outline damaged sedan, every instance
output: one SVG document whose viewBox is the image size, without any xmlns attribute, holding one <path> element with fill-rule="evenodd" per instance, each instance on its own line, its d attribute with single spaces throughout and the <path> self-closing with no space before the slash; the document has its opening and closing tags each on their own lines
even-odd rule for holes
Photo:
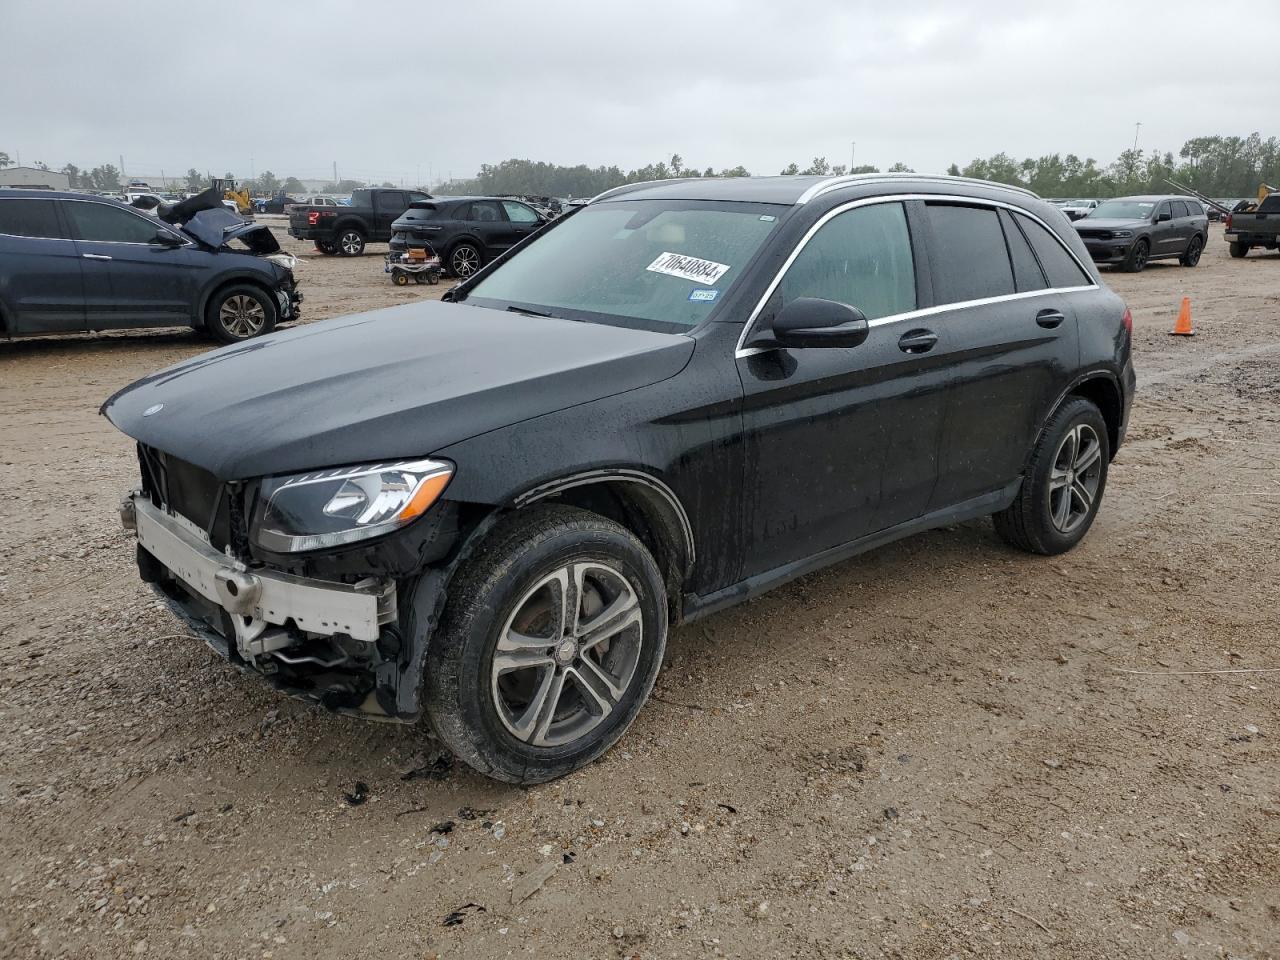
<svg viewBox="0 0 1280 960">
<path fill-rule="evenodd" d="M 0 335 L 10 337 L 187 325 L 222 342 L 234 343 L 269 333 L 278 323 L 298 318 L 302 297 L 293 274 L 295 259 L 282 251 L 270 228 L 246 221 L 222 206 L 221 195 L 212 190 L 171 206 L 143 196 L 133 206 L 107 198 L 64 192 L 0 190 Z"/>
<path fill-rule="evenodd" d="M 106 401 L 102 412 L 137 444 L 141 484 L 122 503 L 123 525 L 136 534 L 140 575 L 215 651 L 283 691 L 344 713 L 405 723 L 425 719 L 455 755 L 486 775 L 516 784 L 546 781 L 584 766 L 621 738 L 655 685 L 669 629 L 864 551 L 928 529 L 989 516 L 1006 542 L 1031 554 L 1061 554 L 1081 542 L 1099 512 L 1111 460 L 1124 438 L 1134 390 L 1129 311 L 1099 279 L 1083 245 L 1061 213 L 1023 189 L 951 177 L 868 175 L 656 182 L 617 188 L 539 230 L 435 302 L 417 303 L 313 324 L 183 362 L 129 386 Z"/>
</svg>

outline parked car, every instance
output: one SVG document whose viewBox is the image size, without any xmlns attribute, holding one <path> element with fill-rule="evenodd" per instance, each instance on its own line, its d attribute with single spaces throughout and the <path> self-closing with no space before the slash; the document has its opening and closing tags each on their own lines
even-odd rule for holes
<svg viewBox="0 0 1280 960">
<path fill-rule="evenodd" d="M 518 243 L 545 223 L 546 219 L 527 203 L 510 199 L 479 197 L 448 197 L 414 202 L 392 225 L 391 252 L 401 252 L 416 247 L 428 247 L 439 256 L 451 275 L 460 279 L 470 276 L 499 254 Z"/>
<path fill-rule="evenodd" d="M 1230 255 L 1235 258 L 1243 258 L 1252 249 L 1258 248 L 1273 250 L 1280 246 L 1280 191 L 1267 196 L 1261 201 L 1231 213 L 1226 219 L 1224 237 L 1229 244 Z"/>
<path fill-rule="evenodd" d="M 1077 220 L 1089 215 L 1098 206 L 1101 201 L 1094 199 L 1073 199 L 1060 203 L 1060 207 L 1070 220 Z"/>
<path fill-rule="evenodd" d="M 164 326 L 191 326 L 229 344 L 270 332 L 277 322 L 297 318 L 301 299 L 289 262 L 267 227 L 247 222 L 222 207 L 220 196 L 214 195 L 176 205 L 181 223 L 168 222 L 114 200 L 67 192 L 11 190 L 0 192 L 0 333 L 6 337 Z"/>
<path fill-rule="evenodd" d="M 357 256 L 363 254 L 367 242 L 388 242 L 393 234 L 392 223 L 414 202 L 430 200 L 430 195 L 419 191 L 380 188 L 354 190 L 349 205 L 294 205 L 289 212 L 289 234 L 298 239 L 312 241 L 320 252 L 331 255 Z"/>
<path fill-rule="evenodd" d="M 421 302 L 324 322 L 179 364 L 125 388 L 104 403 L 105 416 L 139 445 L 142 485 L 124 501 L 124 526 L 137 532 L 140 575 L 200 637 L 242 669 L 265 673 L 276 688 L 340 711 L 410 722 L 425 713 L 450 750 L 481 772 L 512 783 L 542 782 L 586 765 L 621 737 L 654 686 L 669 627 L 740 602 L 804 574 L 916 532 L 991 515 L 1006 542 L 1036 554 L 1060 554 L 1081 542 L 1097 515 L 1134 396 L 1130 316 L 1057 211 L 1025 190 L 951 177 L 869 176 L 684 180 L 632 185 L 607 192 L 459 284 L 444 302 Z"/>
<path fill-rule="evenodd" d="M 1171 196 L 1134 196 L 1103 201 L 1086 217 L 1072 223 L 1095 263 L 1112 264 L 1127 272 L 1141 272 L 1151 260 L 1177 258 L 1184 266 L 1193 267 L 1198 264 L 1207 237 L 1208 219 L 1201 205 L 1193 199 Z"/>
<path fill-rule="evenodd" d="M 339 201 L 330 196 L 322 195 L 316 195 L 295 199 L 291 199 L 285 207 L 284 211 L 286 214 L 291 212 L 294 206 L 303 206 L 318 207 L 322 206 L 333 207 L 339 206 Z"/>
</svg>

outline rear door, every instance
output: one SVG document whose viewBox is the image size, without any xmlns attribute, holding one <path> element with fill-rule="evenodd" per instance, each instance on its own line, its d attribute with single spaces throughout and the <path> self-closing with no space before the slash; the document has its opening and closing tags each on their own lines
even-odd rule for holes
<svg viewBox="0 0 1280 960">
<path fill-rule="evenodd" d="M 212 256 L 156 219 L 114 204 L 90 200 L 62 200 L 62 206 L 76 241 L 84 273 L 86 327 L 91 330 L 190 324 L 193 319 L 200 277 Z M 167 246 L 155 241 L 160 232 L 175 237 L 181 245 Z"/>
<path fill-rule="evenodd" d="M 476 236 L 485 248 L 484 257 L 486 261 L 504 248 L 505 239 L 510 226 L 497 200 L 476 200 L 460 209 L 458 218 L 466 221 L 465 226 L 468 232 Z"/>
<path fill-rule="evenodd" d="M 937 312 L 921 322 L 937 339 L 932 356 L 949 386 L 940 453 L 938 481 L 928 509 L 941 510 L 996 493 L 1018 479 L 1042 421 L 1078 367 L 1077 322 L 1065 290 L 1094 284 L 1047 227 L 1026 215 L 979 203 L 942 201 L 927 203 L 931 272 Z"/>
<path fill-rule="evenodd" d="M 83 331 L 85 327 L 84 298 L 81 264 L 74 242 L 70 238 L 54 199 L 0 198 L 0 304 L 12 326 L 10 333 L 49 333 Z"/>
</svg>

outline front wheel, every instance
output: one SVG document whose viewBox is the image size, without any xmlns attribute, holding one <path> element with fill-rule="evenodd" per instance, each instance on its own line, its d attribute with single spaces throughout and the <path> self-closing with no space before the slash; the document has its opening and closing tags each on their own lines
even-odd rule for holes
<svg viewBox="0 0 1280 960">
<path fill-rule="evenodd" d="M 1232 258 L 1244 258 L 1250 250 L 1249 246 L 1245 244 L 1237 242 L 1232 242 L 1229 246 L 1229 253 Z"/>
<path fill-rule="evenodd" d="M 1150 249 L 1149 242 L 1145 239 L 1140 239 L 1134 245 L 1122 265 L 1122 271 L 1134 273 L 1143 271 L 1149 260 Z"/>
<path fill-rule="evenodd" d="M 268 333 L 274 328 L 277 318 L 277 311 L 273 299 L 262 290 L 252 285 L 242 284 L 228 287 L 218 292 L 210 301 L 206 310 L 205 326 L 207 331 L 215 338 L 224 343 L 238 343 Z"/>
<path fill-rule="evenodd" d="M 1017 496 L 1008 508 L 993 515 L 996 531 L 1006 542 L 1025 551 L 1047 555 L 1059 554 L 1070 550 L 1084 538 L 1097 514 L 1105 488 L 1110 457 L 1108 434 L 1105 421 L 1097 407 L 1087 399 L 1076 397 L 1069 400 L 1055 412 L 1046 425 L 1034 449 Z"/>
<path fill-rule="evenodd" d="M 1184 252 L 1180 259 L 1180 263 L 1184 266 L 1189 267 L 1195 267 L 1200 260 L 1204 244 L 1203 238 L 1198 235 L 1193 236 L 1187 248 Z"/>
<path fill-rule="evenodd" d="M 564 776 L 595 760 L 622 736 L 649 695 L 663 658 L 667 631 L 665 583 L 651 555 L 630 531 L 599 515 L 567 506 L 546 506 L 504 520 L 451 585 L 439 631 L 428 643 L 425 680 L 426 708 L 438 736 L 459 757 L 481 773 L 509 783 L 534 784 Z"/>
</svg>

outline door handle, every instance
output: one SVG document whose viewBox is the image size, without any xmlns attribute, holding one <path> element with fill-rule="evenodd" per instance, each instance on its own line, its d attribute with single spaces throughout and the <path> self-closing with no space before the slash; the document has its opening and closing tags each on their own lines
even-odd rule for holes
<svg viewBox="0 0 1280 960">
<path fill-rule="evenodd" d="M 938 336 L 928 329 L 914 329 L 904 334 L 898 341 L 899 348 L 905 353 L 914 354 L 922 354 L 932 349 L 938 341 Z"/>
<path fill-rule="evenodd" d="M 1040 326 L 1047 329 L 1052 329 L 1058 327 L 1065 319 L 1064 314 L 1060 311 L 1051 308 L 1039 311 L 1036 315 L 1036 323 Z"/>
<path fill-rule="evenodd" d="M 81 256 L 86 259 L 105 261 L 109 261 L 113 259 L 111 256 L 107 255 L 92 254 L 86 253 Z"/>
</svg>

